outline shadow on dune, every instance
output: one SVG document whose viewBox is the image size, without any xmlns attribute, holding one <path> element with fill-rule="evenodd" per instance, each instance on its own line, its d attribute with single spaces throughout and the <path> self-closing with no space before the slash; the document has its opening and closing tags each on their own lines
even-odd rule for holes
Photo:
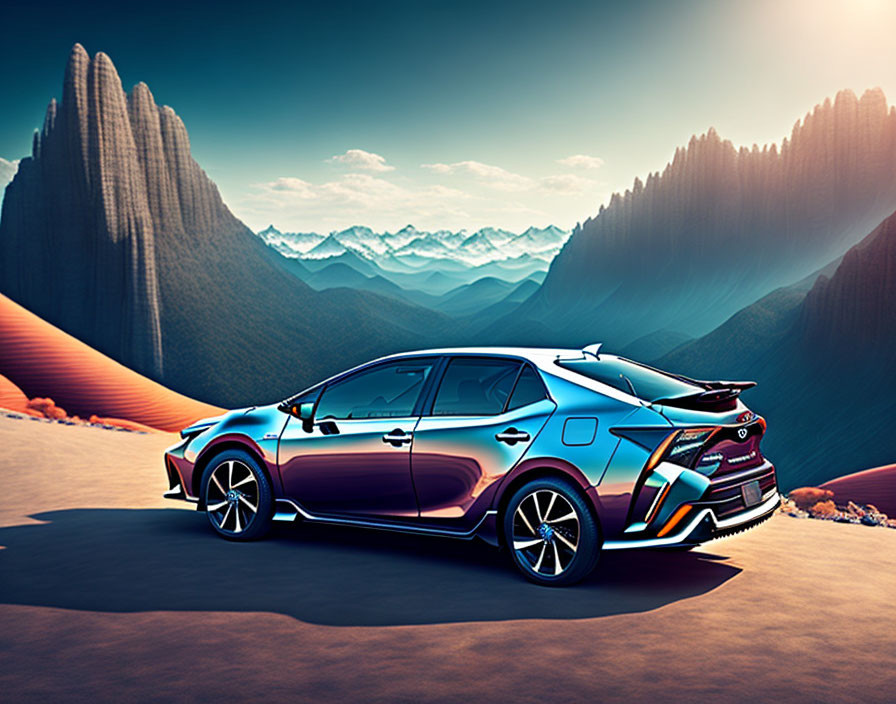
<svg viewBox="0 0 896 704">
<path fill-rule="evenodd" d="M 576 619 L 650 610 L 713 590 L 740 572 L 717 556 L 695 553 L 639 552 L 606 554 L 594 575 L 578 587 L 560 590 L 531 586 L 511 569 L 507 555 L 485 544 L 316 525 L 278 525 L 269 539 L 249 544 L 231 543 L 215 537 L 202 514 L 176 509 L 135 510 L 75 509 L 34 515 L 45 524 L 0 528 L 0 603 L 114 612 L 165 610 L 263 612 L 283 613 L 305 622 L 338 626 L 376 626 L 541 618 Z"/>
</svg>

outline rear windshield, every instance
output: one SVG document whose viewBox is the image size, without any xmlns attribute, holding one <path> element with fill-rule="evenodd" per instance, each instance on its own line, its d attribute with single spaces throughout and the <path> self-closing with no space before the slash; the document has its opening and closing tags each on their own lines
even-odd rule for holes
<svg viewBox="0 0 896 704">
<path fill-rule="evenodd" d="M 599 359 L 587 357 L 575 359 L 562 359 L 555 361 L 559 366 L 627 393 L 649 402 L 661 399 L 685 396 L 706 390 L 705 389 L 650 367 L 622 358 L 603 357 Z"/>
</svg>

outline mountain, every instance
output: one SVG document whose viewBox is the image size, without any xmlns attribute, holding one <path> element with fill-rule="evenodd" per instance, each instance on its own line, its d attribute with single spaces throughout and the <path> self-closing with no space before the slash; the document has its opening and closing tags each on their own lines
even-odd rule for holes
<svg viewBox="0 0 896 704">
<path fill-rule="evenodd" d="M 470 234 L 463 230 L 455 232 L 444 230 L 425 232 L 408 225 L 395 233 L 377 233 L 366 227 L 357 226 L 323 236 L 313 233 L 284 233 L 271 226 L 257 233 L 263 241 L 285 257 L 311 261 L 317 261 L 340 257 L 349 251 L 375 266 L 383 276 L 404 287 L 405 283 L 390 275 L 437 270 L 447 273 L 460 274 L 458 283 L 471 283 L 484 276 L 494 276 L 509 281 L 517 281 L 537 271 L 546 271 L 549 263 L 569 237 L 569 233 L 554 226 L 543 228 L 531 227 L 519 234 L 496 228 L 487 227 Z M 444 291 L 423 289 L 423 294 L 439 296 Z M 490 266 L 487 274 L 483 268 Z"/>
<path fill-rule="evenodd" d="M 505 298 L 515 287 L 509 282 L 493 277 L 484 277 L 472 283 L 463 285 L 445 293 L 436 305 L 439 310 L 452 315 L 466 315 L 482 309 Z"/>
<path fill-rule="evenodd" d="M 35 135 L 32 155 L 22 160 L 4 198 L 0 220 L 0 291 L 32 312 L 113 359 L 177 391 L 224 407 L 280 399 L 323 376 L 378 355 L 428 344 L 451 327 L 447 319 L 434 312 L 371 293 L 341 289 L 318 293 L 299 280 L 296 260 L 288 259 L 267 246 L 227 209 L 215 185 L 192 158 L 186 128 L 171 108 L 157 106 L 147 85 L 140 83 L 126 95 L 111 60 L 100 52 L 91 60 L 79 44 L 72 49 L 65 75 L 61 104 L 51 100 L 43 129 Z"/>
<path fill-rule="evenodd" d="M 332 234 L 304 254 L 303 258 L 312 260 L 317 259 L 326 259 L 341 256 L 349 250 L 336 238 L 334 234 Z"/>
<path fill-rule="evenodd" d="M 870 90 L 859 99 L 847 90 L 817 107 L 796 125 L 780 146 L 737 148 L 711 130 L 678 149 L 662 173 L 651 173 L 644 182 L 637 178 L 629 191 L 612 195 L 608 205 L 578 228 L 554 260 L 540 292 L 508 319 L 496 323 L 495 332 L 519 342 L 539 342 L 526 332 L 535 321 L 551 328 L 553 343 L 580 343 L 585 340 L 603 340 L 620 348 L 655 331 L 670 329 L 689 336 L 704 335 L 737 311 L 779 287 L 806 276 L 837 257 L 862 238 L 896 206 L 896 109 L 889 107 L 881 90 Z"/>
<path fill-rule="evenodd" d="M 404 257 L 410 255 L 417 255 L 421 257 L 436 258 L 440 259 L 445 258 L 451 258 L 453 249 L 436 235 L 432 233 L 427 233 L 392 251 L 392 254 L 396 257 Z"/>
<path fill-rule="evenodd" d="M 765 446 L 767 454 L 776 462 L 785 489 L 800 485 L 816 485 L 831 478 L 870 467 L 892 463 L 896 453 L 892 440 L 892 410 L 896 396 L 896 269 L 896 213 L 892 214 L 858 244 L 847 251 L 831 276 L 820 274 L 809 288 L 806 282 L 777 290 L 738 313 L 713 332 L 666 355 L 657 363 L 665 368 L 701 378 L 752 378 L 760 384 L 745 394 L 745 401 L 769 420 L 769 430 Z"/>
<path fill-rule="evenodd" d="M 295 258 L 300 253 L 304 254 L 325 240 L 325 236 L 314 233 L 282 233 L 272 225 L 256 234 L 267 244 L 285 256 Z"/>
</svg>

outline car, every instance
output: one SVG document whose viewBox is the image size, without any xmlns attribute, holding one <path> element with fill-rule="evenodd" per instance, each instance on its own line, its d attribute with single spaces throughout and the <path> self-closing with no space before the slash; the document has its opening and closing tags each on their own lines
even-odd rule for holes
<svg viewBox="0 0 896 704">
<path fill-rule="evenodd" d="M 181 430 L 182 441 L 167 450 L 164 459 L 170 487 L 165 497 L 194 502 L 220 536 L 233 541 L 262 538 L 275 521 L 303 521 L 347 525 L 464 539 L 479 538 L 506 549 L 523 576 L 542 586 L 570 585 L 589 575 L 603 551 L 642 548 L 689 549 L 709 540 L 749 528 L 767 519 L 780 503 L 774 466 L 760 452 L 766 421 L 745 407 L 739 395 L 754 382 L 697 381 L 601 351 L 600 343 L 580 349 L 508 348 L 483 347 L 427 350 L 387 356 L 338 374 L 280 403 L 232 411 Z"/>
</svg>

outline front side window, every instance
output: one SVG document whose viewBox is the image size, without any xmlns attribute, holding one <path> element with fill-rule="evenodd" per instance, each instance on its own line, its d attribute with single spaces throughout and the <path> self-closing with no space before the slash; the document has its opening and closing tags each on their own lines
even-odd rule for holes
<svg viewBox="0 0 896 704">
<path fill-rule="evenodd" d="M 490 358 L 471 358 L 459 357 L 451 360 L 445 372 L 433 405 L 432 415 L 494 415 L 502 412 L 515 381 L 521 362 Z"/>
<path fill-rule="evenodd" d="M 315 416 L 320 419 L 360 419 L 406 417 L 413 415 L 414 409 L 425 383 L 434 365 L 434 360 L 402 360 L 386 363 L 361 371 L 327 386 L 318 404 Z"/>
</svg>

